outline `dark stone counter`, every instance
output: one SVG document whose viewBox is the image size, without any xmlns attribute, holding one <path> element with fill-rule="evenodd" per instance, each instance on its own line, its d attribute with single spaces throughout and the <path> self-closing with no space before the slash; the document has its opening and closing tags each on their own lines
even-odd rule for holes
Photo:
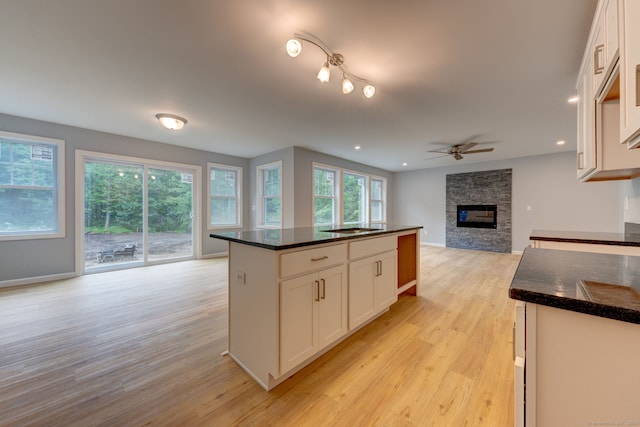
<svg viewBox="0 0 640 427">
<path fill-rule="evenodd" d="M 526 248 L 509 289 L 509 296 L 513 299 L 589 314 L 632 323 L 640 324 L 640 257 L 632 256 L 533 248 Z"/>
<path fill-rule="evenodd" d="M 597 244 L 606 245 L 631 246 L 635 246 L 640 247 L 640 234 L 636 233 L 619 233 L 597 232 L 564 231 L 542 230 L 533 230 L 530 236 L 530 240 L 561 242 L 572 243 Z"/>
<path fill-rule="evenodd" d="M 210 237 L 273 250 L 278 250 L 294 248 L 367 237 L 375 236 L 405 231 L 415 230 L 423 228 L 422 226 L 410 226 L 383 224 L 357 224 L 359 225 L 305 227 L 285 229 L 263 229 L 247 231 L 210 233 Z M 369 230 L 348 233 L 349 229 L 368 228 Z M 338 229 L 347 229 L 347 232 L 341 233 L 327 231 L 327 230 Z"/>
</svg>

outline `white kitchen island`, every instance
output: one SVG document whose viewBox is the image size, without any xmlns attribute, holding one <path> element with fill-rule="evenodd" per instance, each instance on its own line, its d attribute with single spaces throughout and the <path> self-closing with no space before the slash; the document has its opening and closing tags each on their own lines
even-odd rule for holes
<svg viewBox="0 0 640 427">
<path fill-rule="evenodd" d="M 286 229 L 269 229 L 239 232 L 213 233 L 211 237 L 227 240 L 229 244 L 229 355 L 265 389 L 270 390 L 388 309 L 400 293 L 419 294 L 419 226 L 377 225 L 369 226 L 351 226 L 338 230 L 331 227 L 317 227 Z"/>
</svg>

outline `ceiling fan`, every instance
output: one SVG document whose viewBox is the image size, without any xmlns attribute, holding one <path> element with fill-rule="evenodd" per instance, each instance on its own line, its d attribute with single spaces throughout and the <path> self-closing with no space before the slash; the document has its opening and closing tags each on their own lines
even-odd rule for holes
<svg viewBox="0 0 640 427">
<path fill-rule="evenodd" d="M 453 157 L 457 160 L 464 159 L 463 154 L 473 154 L 477 153 L 490 152 L 494 150 L 494 147 L 489 148 L 485 148 L 472 150 L 473 147 L 480 144 L 487 144 L 491 142 L 472 142 L 469 140 L 466 141 L 452 145 L 447 148 L 442 149 L 438 150 L 429 150 L 426 152 L 435 153 L 442 153 L 444 156 L 439 156 L 427 159 L 425 160 L 430 160 L 442 157 L 449 155 Z"/>
</svg>

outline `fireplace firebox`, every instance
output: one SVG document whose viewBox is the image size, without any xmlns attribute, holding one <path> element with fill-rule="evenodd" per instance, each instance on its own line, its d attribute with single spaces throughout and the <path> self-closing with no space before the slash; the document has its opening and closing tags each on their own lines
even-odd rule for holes
<svg viewBox="0 0 640 427">
<path fill-rule="evenodd" d="M 457 227 L 486 228 L 497 228 L 497 205 L 457 205 Z"/>
</svg>

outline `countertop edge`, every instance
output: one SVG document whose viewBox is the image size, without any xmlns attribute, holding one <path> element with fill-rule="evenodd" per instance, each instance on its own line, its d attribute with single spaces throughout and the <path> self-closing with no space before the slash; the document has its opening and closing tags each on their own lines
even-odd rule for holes
<svg viewBox="0 0 640 427">
<path fill-rule="evenodd" d="M 401 227 L 391 230 L 377 230 L 360 233 L 356 235 L 348 234 L 323 238 L 322 240 L 313 240 L 286 244 L 274 245 L 259 242 L 251 241 L 233 237 L 220 235 L 210 232 L 209 237 L 247 245 L 276 251 L 324 244 L 342 241 L 358 239 L 369 237 L 373 237 L 388 234 L 393 234 L 407 231 L 423 229 L 423 226 L 408 226 L 406 227 Z"/>
<path fill-rule="evenodd" d="M 640 324 L 640 312 L 635 310 L 595 303 L 590 301 L 586 301 L 558 296 L 545 295 L 537 292 L 520 289 L 509 288 L 509 297 L 512 299 L 576 312 L 636 324 Z"/>
<path fill-rule="evenodd" d="M 550 230 L 533 230 L 529 237 L 530 241 L 544 241 L 570 243 L 597 244 L 617 246 L 640 247 L 640 235 L 635 233 L 609 233 L 587 232 L 556 231 Z M 633 236 L 633 240 L 628 238 Z M 602 236 L 609 235 L 606 237 Z"/>
</svg>

